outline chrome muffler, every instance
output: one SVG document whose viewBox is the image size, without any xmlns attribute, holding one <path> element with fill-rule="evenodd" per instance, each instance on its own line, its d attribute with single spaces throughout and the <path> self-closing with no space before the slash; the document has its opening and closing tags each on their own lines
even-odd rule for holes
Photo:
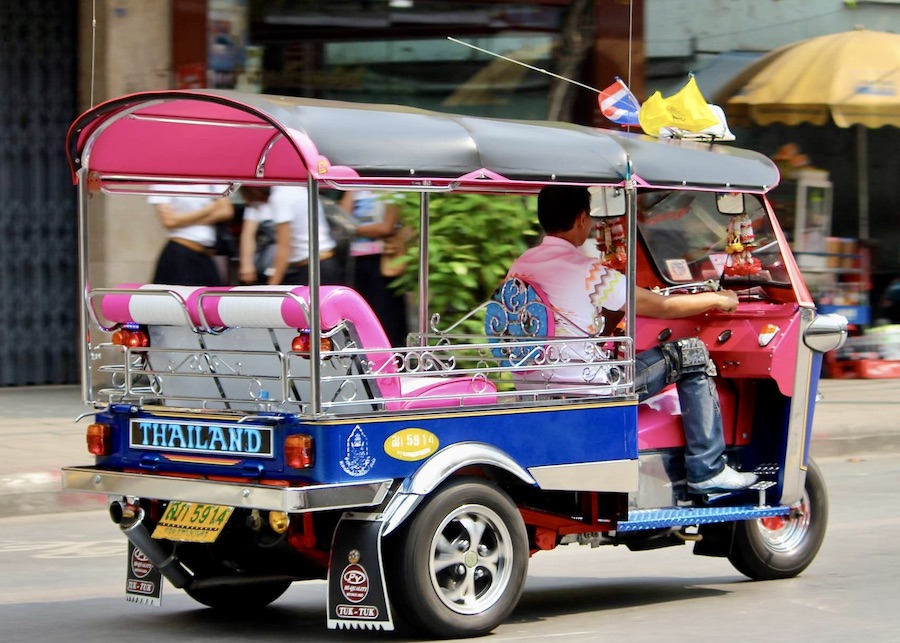
<svg viewBox="0 0 900 643">
<path fill-rule="evenodd" d="M 142 551 L 147 558 L 160 572 L 167 579 L 177 588 L 182 588 L 190 584 L 193 580 L 193 576 L 172 554 L 168 553 L 159 542 L 152 539 L 147 529 L 143 524 L 144 512 L 142 508 L 122 501 L 112 501 L 109 507 L 110 516 L 113 522 L 118 525 L 123 533 L 134 546 Z"/>
</svg>

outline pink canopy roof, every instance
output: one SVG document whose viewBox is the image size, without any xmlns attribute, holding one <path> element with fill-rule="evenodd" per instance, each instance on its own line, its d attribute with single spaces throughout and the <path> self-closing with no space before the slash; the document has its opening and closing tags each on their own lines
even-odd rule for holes
<svg viewBox="0 0 900 643">
<path fill-rule="evenodd" d="M 639 135 L 578 126 L 566 123 L 511 121 L 445 114 L 406 107 L 270 96 L 222 90 L 183 90 L 142 93 L 114 99 L 89 110 L 74 122 L 67 137 L 67 149 L 73 173 L 86 167 L 99 182 L 127 181 L 153 182 L 168 177 L 202 183 L 305 182 L 309 176 L 345 187 L 357 183 L 416 187 L 454 183 L 471 190 L 517 187 L 534 188 L 544 183 L 619 184 L 628 176 L 647 185 L 766 190 L 778 183 L 778 173 L 771 161 L 758 154 L 735 148 L 658 140 Z"/>
</svg>

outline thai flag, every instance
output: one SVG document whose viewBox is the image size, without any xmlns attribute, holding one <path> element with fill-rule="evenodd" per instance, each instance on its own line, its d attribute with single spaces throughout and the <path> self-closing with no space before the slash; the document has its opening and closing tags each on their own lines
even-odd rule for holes
<svg viewBox="0 0 900 643">
<path fill-rule="evenodd" d="M 640 104 L 621 79 L 616 78 L 616 82 L 599 92 L 598 101 L 601 112 L 612 122 L 625 126 L 639 126 L 638 116 L 640 109 Z"/>
</svg>

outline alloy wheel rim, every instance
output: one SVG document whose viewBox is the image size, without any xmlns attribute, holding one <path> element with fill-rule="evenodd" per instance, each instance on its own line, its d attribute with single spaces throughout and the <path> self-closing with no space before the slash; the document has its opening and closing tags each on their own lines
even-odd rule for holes
<svg viewBox="0 0 900 643">
<path fill-rule="evenodd" d="M 482 505 L 468 504 L 457 508 L 442 521 L 431 541 L 429 567 L 431 582 L 436 594 L 444 605 L 456 613 L 467 615 L 482 613 L 498 601 L 509 584 L 512 571 L 513 548 L 511 535 L 507 526 L 495 511 Z"/>
</svg>

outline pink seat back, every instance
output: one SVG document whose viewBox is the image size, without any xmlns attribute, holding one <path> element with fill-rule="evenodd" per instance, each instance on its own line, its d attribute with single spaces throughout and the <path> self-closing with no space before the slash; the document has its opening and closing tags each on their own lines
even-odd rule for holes
<svg viewBox="0 0 900 643">
<path fill-rule="evenodd" d="M 201 287 L 174 286 L 155 284 L 137 284 L 127 283 L 115 286 L 112 290 L 132 291 L 103 293 L 100 299 L 100 312 L 106 320 L 119 324 L 134 323 L 149 325 L 183 326 L 189 320 L 195 327 L 200 324 L 196 306 L 197 296 L 206 289 Z"/>
<path fill-rule="evenodd" d="M 226 289 L 207 289 L 199 299 L 204 319 L 209 326 L 236 327 L 284 328 L 308 329 L 309 288 L 305 286 L 288 287 L 282 286 L 249 286 Z M 391 344 L 377 316 L 362 296 L 350 287 L 330 285 L 320 287 L 320 319 L 323 330 L 331 329 L 345 321 L 351 323 L 363 350 L 384 350 L 384 352 L 367 354 L 373 372 L 395 374 L 399 370 L 390 352 Z M 400 396 L 400 385 L 396 378 L 378 378 L 377 384 L 385 396 Z"/>
</svg>

